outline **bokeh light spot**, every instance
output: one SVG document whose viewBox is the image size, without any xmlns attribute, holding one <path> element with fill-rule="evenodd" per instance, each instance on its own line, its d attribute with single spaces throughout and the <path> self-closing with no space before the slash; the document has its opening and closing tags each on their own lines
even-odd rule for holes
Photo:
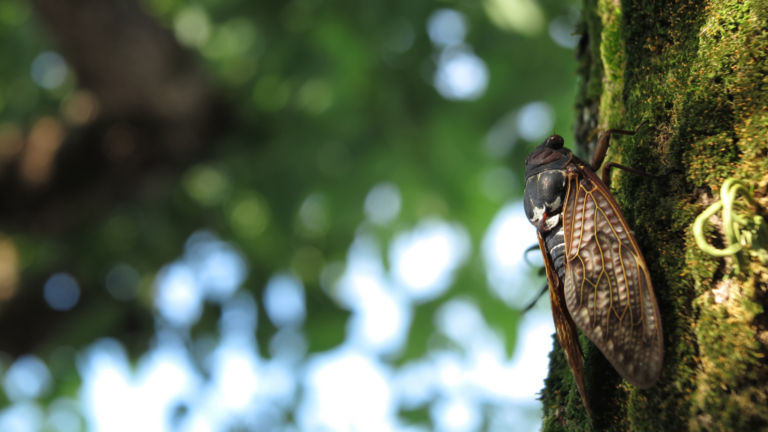
<svg viewBox="0 0 768 432">
<path fill-rule="evenodd" d="M 469 238 L 463 227 L 457 224 L 450 224 L 435 220 L 424 220 L 412 231 L 398 235 L 393 242 L 390 251 L 390 259 L 392 263 L 394 276 L 405 286 L 414 298 L 421 301 L 431 299 L 443 293 L 451 283 L 453 271 L 465 260 L 469 252 Z"/>
<path fill-rule="evenodd" d="M 287 327 L 281 329 L 274 335 L 270 341 L 269 350 L 272 357 L 291 365 L 297 365 L 300 360 L 305 356 L 308 348 L 306 338 L 296 330 Z"/>
<path fill-rule="evenodd" d="M 16 291 L 19 278 L 19 254 L 15 242 L 9 237 L 0 234 L 0 301 L 10 299 Z"/>
<path fill-rule="evenodd" d="M 330 221 L 326 198 L 321 194 L 317 193 L 313 193 L 306 198 L 299 209 L 298 220 L 299 224 L 298 229 L 299 233 L 307 237 L 321 237 L 326 233 L 330 226 Z"/>
<path fill-rule="evenodd" d="M 77 90 L 70 95 L 62 102 L 61 111 L 63 116 L 67 122 L 75 126 L 82 126 L 92 121 L 97 117 L 99 109 L 99 100 L 93 92 L 86 90 Z"/>
<path fill-rule="evenodd" d="M 44 298 L 51 308 L 60 311 L 68 311 L 75 307 L 79 300 L 80 296 L 80 288 L 76 280 L 70 275 L 66 273 L 56 273 L 50 277 L 44 286 L 43 291 Z"/>
<path fill-rule="evenodd" d="M 37 121 L 32 128 L 21 158 L 21 163 L 19 168 L 22 179 L 27 185 L 34 186 L 38 186 L 48 181 L 52 174 L 55 158 L 61 145 L 64 141 L 65 133 L 64 127 L 58 119 L 48 116 L 46 116 Z"/>
<path fill-rule="evenodd" d="M 259 384 L 259 372 L 256 364 L 250 352 L 246 353 L 233 353 L 224 358 L 221 367 L 221 372 L 219 378 L 224 404 L 230 407 L 237 409 L 246 407 L 255 393 Z"/>
<path fill-rule="evenodd" d="M 375 185 L 367 195 L 364 202 L 364 212 L 368 220 L 378 225 L 385 225 L 395 220 L 400 213 L 401 205 L 401 196 L 399 188 L 393 183 L 386 182 Z"/>
<path fill-rule="evenodd" d="M 137 271 L 132 267 L 126 264 L 118 264 L 110 270 L 106 277 L 106 289 L 115 299 L 123 301 L 129 301 L 134 299 L 138 294 L 140 286 L 141 278 Z"/>
<path fill-rule="evenodd" d="M 215 234 L 206 230 L 201 230 L 194 233 L 187 241 L 185 256 L 189 269 L 193 269 L 196 283 L 204 296 L 210 300 L 220 302 L 230 297 L 240 286 L 247 276 L 248 270 L 246 262 L 240 251 L 235 248 L 232 244 L 219 240 Z"/>
<path fill-rule="evenodd" d="M 221 203 L 226 197 L 230 188 L 230 181 L 226 173 L 221 169 L 207 165 L 199 165 L 190 169 L 186 174 L 184 180 L 184 184 L 189 195 L 199 203 L 204 206 L 213 206 Z"/>
<path fill-rule="evenodd" d="M 451 49 L 445 51 L 440 55 L 434 80 L 435 87 L 444 98 L 451 100 L 476 100 L 484 94 L 489 80 L 489 73 L 485 62 L 479 57 L 466 49 Z"/>
<path fill-rule="evenodd" d="M 264 291 L 264 306 L 268 316 L 272 323 L 279 327 L 288 326 L 298 326 L 303 322 L 306 314 L 304 288 L 300 280 L 292 275 L 283 273 L 272 277 L 268 283 Z"/>
<path fill-rule="evenodd" d="M 491 22 L 501 29 L 506 31 L 515 32 L 527 36 L 536 36 L 543 30 L 545 23 L 545 16 L 543 11 L 539 5 L 535 0 L 484 0 L 483 5 L 487 15 Z"/>
<path fill-rule="evenodd" d="M 0 430 L 4 431 L 21 432 L 39 432 L 43 426 L 44 414 L 41 408 L 35 403 L 28 402 L 24 403 L 18 403 L 10 406 L 0 411 Z"/>
<path fill-rule="evenodd" d="M 554 111 L 548 103 L 541 101 L 527 103 L 519 111 L 517 117 L 517 125 L 520 136 L 526 140 L 534 142 L 541 140 L 549 136 L 553 133 L 554 117 Z"/>
<path fill-rule="evenodd" d="M 243 17 L 235 18 L 215 29 L 204 48 L 203 52 L 205 56 L 213 59 L 232 58 L 237 56 L 241 56 L 258 47 L 260 44 L 261 37 L 256 27 L 252 21 Z"/>
<path fill-rule="evenodd" d="M 325 111 L 332 105 L 334 97 L 334 92 L 330 83 L 326 80 L 322 78 L 314 78 L 309 80 L 300 87 L 297 96 L 297 101 L 300 107 L 310 114 L 319 114 Z"/>
<path fill-rule="evenodd" d="M 297 421 L 302 430 L 338 430 L 381 431 L 390 430 L 394 419 L 392 391 L 388 383 L 388 373 L 377 361 L 354 352 L 338 350 L 326 354 L 314 356 L 308 363 L 304 397 L 297 410 Z"/>
<path fill-rule="evenodd" d="M 436 385 L 437 381 L 437 372 L 433 364 L 428 360 L 419 359 L 410 361 L 398 369 L 394 382 L 394 386 L 398 393 L 399 399 L 402 407 L 408 410 L 413 410 L 423 406 L 430 401 L 438 390 Z"/>
<path fill-rule="evenodd" d="M 179 336 L 170 331 L 157 333 L 157 347 L 147 352 L 132 366 L 122 345 L 113 339 L 99 339 L 82 355 L 78 364 L 83 381 L 80 396 L 88 424 L 88 430 L 116 432 L 164 432 L 169 430 L 172 411 L 184 395 L 196 394 L 199 390 L 199 378 Z"/>
<path fill-rule="evenodd" d="M 48 409 L 49 412 L 47 422 L 47 428 L 53 432 L 81 432 L 83 423 L 78 411 L 78 406 L 76 402 L 72 400 L 62 398 L 58 398 L 51 403 Z"/>
<path fill-rule="evenodd" d="M 487 230 L 483 240 L 482 248 L 489 285 L 508 305 L 519 308 L 524 307 L 533 297 L 536 293 L 536 289 L 528 289 L 528 284 L 523 283 L 534 270 L 523 259 L 523 254 L 530 246 L 538 244 L 535 228 L 531 225 L 525 214 L 522 202 L 518 201 L 502 208 L 495 217 Z"/>
<path fill-rule="evenodd" d="M 428 33 L 430 38 L 435 45 L 443 47 L 458 45 L 463 42 L 468 32 L 468 22 L 465 16 L 461 13 L 452 9 L 438 9 L 429 16 L 427 26 Z"/>
<path fill-rule="evenodd" d="M 21 401 L 35 399 L 45 395 L 49 390 L 52 383 L 50 373 L 46 365 L 37 357 L 30 355 L 23 355 L 17 359 L 6 372 L 3 378 L 3 386 L 7 396 L 12 401 Z"/>
<path fill-rule="evenodd" d="M 513 193 L 519 190 L 519 182 L 515 173 L 507 167 L 495 167 L 481 174 L 480 184 L 480 188 L 484 195 L 493 201 L 498 202 L 502 202 L 511 197 Z"/>
<path fill-rule="evenodd" d="M 572 34 L 577 31 L 576 24 L 572 22 L 567 15 L 560 15 L 551 21 L 548 28 L 550 36 L 558 45 L 565 48 L 572 49 L 576 47 L 581 37 L 579 34 Z"/>
<path fill-rule="evenodd" d="M 155 306 L 163 317 L 173 325 L 182 326 L 189 326 L 198 320 L 202 312 L 202 296 L 195 279 L 193 271 L 186 265 L 181 263 L 173 263 L 162 268 L 158 274 L 156 284 Z"/>
<path fill-rule="evenodd" d="M 442 332 L 459 344 L 469 350 L 472 346 L 473 338 L 477 337 L 483 330 L 485 324 L 484 319 L 477 305 L 465 298 L 454 298 L 443 304 L 435 315 L 436 327 Z"/>
<path fill-rule="evenodd" d="M 448 432 L 470 432 L 478 430 L 483 418 L 478 411 L 478 407 L 471 405 L 468 401 L 457 399 L 448 400 L 439 401 L 432 406 L 431 414 L 437 430 Z"/>
<path fill-rule="evenodd" d="M 250 293 L 241 291 L 226 302 L 223 306 L 220 321 L 220 327 L 221 333 L 225 338 L 234 335 L 244 336 L 248 338 L 252 337 L 255 332 L 257 327 L 258 311 L 255 300 Z"/>
<path fill-rule="evenodd" d="M 187 47 L 198 48 L 203 47 L 209 39 L 211 28 L 210 22 L 206 10 L 198 6 L 189 6 L 179 11 L 174 18 L 173 25 L 174 32 L 179 42 Z"/>
<path fill-rule="evenodd" d="M 46 89 L 53 89 L 58 87 L 65 82 L 68 72 L 68 68 L 65 61 L 61 55 L 52 51 L 48 51 L 40 54 L 33 60 L 31 67 L 31 76 L 35 83 L 39 86 Z"/>
<path fill-rule="evenodd" d="M 246 193 L 235 199 L 231 208 L 230 219 L 234 230 L 241 236 L 247 238 L 253 238 L 258 236 L 265 231 L 270 219 L 270 210 L 267 202 L 256 193 Z"/>
</svg>

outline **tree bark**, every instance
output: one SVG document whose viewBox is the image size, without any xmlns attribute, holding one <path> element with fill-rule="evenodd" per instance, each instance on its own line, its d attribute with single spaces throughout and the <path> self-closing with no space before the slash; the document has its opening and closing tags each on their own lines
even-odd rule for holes
<svg viewBox="0 0 768 432">
<path fill-rule="evenodd" d="M 719 197 L 719 189 L 725 178 L 734 177 L 754 186 L 762 217 L 768 204 L 768 6 L 764 1 L 715 1 L 627 0 L 620 3 L 607 0 L 586 0 L 583 13 L 584 35 L 579 51 L 581 88 L 577 102 L 577 137 L 582 154 L 590 154 L 599 131 L 609 128 L 631 129 L 646 119 L 649 123 L 637 136 L 614 141 L 608 158 L 653 174 L 677 169 L 682 172 L 662 180 L 652 180 L 615 173 L 614 193 L 635 233 L 650 269 L 661 313 L 665 339 L 664 367 L 660 381 L 649 390 L 637 390 L 623 381 L 592 343 L 582 336 L 588 390 L 595 429 L 649 431 L 711 430 L 715 431 L 768 430 L 768 316 L 763 312 L 768 298 L 768 270 L 754 259 L 734 277 L 724 279 L 734 269 L 730 258 L 714 258 L 700 251 L 690 231 L 695 217 Z M 542 396 L 544 408 L 544 431 L 591 430 L 561 350 L 556 344 Z M 722 244 L 722 236 L 716 229 L 709 241 Z M 711 221 L 722 226 L 715 216 Z"/>
</svg>

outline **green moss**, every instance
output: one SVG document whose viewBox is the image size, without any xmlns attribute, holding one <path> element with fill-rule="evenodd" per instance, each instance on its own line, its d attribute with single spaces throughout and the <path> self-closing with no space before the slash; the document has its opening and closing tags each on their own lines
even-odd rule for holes
<svg viewBox="0 0 768 432">
<path fill-rule="evenodd" d="M 597 0 L 597 13 L 600 18 L 603 30 L 600 42 L 600 57 L 604 68 L 603 91 L 600 102 L 600 112 L 610 114 L 601 116 L 599 123 L 600 129 L 607 129 L 613 127 L 619 127 L 624 113 L 623 99 L 624 79 L 624 49 L 621 28 L 621 10 L 617 3 L 610 0 Z"/>
<path fill-rule="evenodd" d="M 768 171 L 768 6 L 765 1 L 627 0 L 623 2 L 597 0 L 585 2 L 583 13 L 593 55 L 581 55 L 591 63 L 581 65 L 580 115 L 591 106 L 600 107 L 595 114 L 598 128 L 632 127 L 647 119 L 650 125 L 634 137 L 615 140 L 610 158 L 653 174 L 676 168 L 683 172 L 658 181 L 618 174 L 614 191 L 642 249 L 650 269 L 661 312 L 665 338 L 665 363 L 660 381 L 651 389 L 640 391 L 623 382 L 589 341 L 583 340 L 590 400 L 596 429 L 651 431 L 709 430 L 718 431 L 768 430 L 768 315 L 763 311 L 768 298 L 768 270 L 754 262 L 741 278 L 721 281 L 729 263 L 701 253 L 690 233 L 694 219 L 717 195 L 718 187 L 728 176 L 763 185 L 757 196 L 765 206 Z M 542 397 L 544 404 L 544 431 L 588 430 L 573 381 L 558 349 L 552 352 L 549 376 Z M 586 149 L 597 131 L 587 130 L 577 134 Z M 714 228 L 711 233 L 717 243 L 719 232 Z"/>
<path fill-rule="evenodd" d="M 561 347 L 557 338 L 553 336 L 555 346 L 549 356 L 550 364 L 550 370 L 548 376 L 545 380 L 545 386 L 542 392 L 541 399 L 543 403 L 543 430 L 552 431 L 589 430 L 589 423 L 574 381 Z"/>
<path fill-rule="evenodd" d="M 601 37 L 587 37 L 587 46 L 582 48 L 589 53 L 594 53 L 589 58 L 587 62 L 581 65 L 583 69 L 580 74 L 584 79 L 582 88 L 584 97 L 590 99 L 596 98 L 599 99 L 603 92 L 603 86 L 604 68 L 600 54 Z M 603 29 L 600 17 L 596 14 L 597 4 L 598 0 L 585 0 L 583 19 L 587 35 L 600 35 Z"/>
</svg>

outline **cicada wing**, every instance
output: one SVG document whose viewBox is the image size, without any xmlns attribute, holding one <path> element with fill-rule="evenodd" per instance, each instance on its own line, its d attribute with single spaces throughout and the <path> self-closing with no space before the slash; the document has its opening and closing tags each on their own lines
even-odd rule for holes
<svg viewBox="0 0 768 432">
<path fill-rule="evenodd" d="M 587 397 L 584 370 L 582 359 L 583 356 L 576 327 L 567 309 L 563 292 L 563 283 L 555 271 L 543 239 L 539 232 L 539 241 L 544 260 L 549 289 L 552 311 L 557 335 L 569 366 L 573 375 L 580 395 L 588 415 L 591 417 L 589 405 Z"/>
<path fill-rule="evenodd" d="M 564 293 L 568 309 L 575 323 L 601 351 L 624 379 L 638 388 L 649 388 L 659 379 L 663 360 L 663 338 L 659 312 L 652 286 L 648 268 L 633 235 L 618 206 L 607 188 L 595 174 L 586 169 L 568 175 L 568 189 L 563 211 L 563 221 L 566 263 Z"/>
</svg>

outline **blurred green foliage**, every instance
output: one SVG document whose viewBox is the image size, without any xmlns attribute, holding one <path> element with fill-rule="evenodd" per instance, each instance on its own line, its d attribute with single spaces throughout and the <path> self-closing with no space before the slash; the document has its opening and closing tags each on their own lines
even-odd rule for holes
<svg viewBox="0 0 768 432">
<path fill-rule="evenodd" d="M 152 280 L 159 267 L 181 255 L 185 239 L 197 229 L 208 228 L 237 245 L 247 258 L 251 273 L 245 285 L 259 300 L 266 281 L 277 271 L 288 269 L 301 277 L 307 289 L 307 334 L 311 352 L 327 350 L 343 341 L 348 313 L 329 296 L 334 275 L 338 276 L 357 228 L 364 223 L 380 239 L 383 257 L 393 235 L 411 228 L 425 216 L 462 223 L 471 237 L 471 256 L 445 297 L 417 306 L 406 350 L 393 361 L 399 363 L 421 356 L 434 340 L 434 312 L 446 299 L 462 296 L 476 300 L 489 324 L 505 332 L 509 354 L 514 346 L 519 315 L 489 290 L 479 247 L 490 221 L 504 204 L 522 197 L 523 161 L 534 143 L 517 138 L 505 153 L 492 155 L 484 145 L 490 131 L 526 103 L 545 100 L 554 110 L 556 130 L 570 142 L 576 76 L 572 50 L 556 45 L 546 28 L 555 17 L 573 15 L 569 1 L 511 2 L 473 0 L 430 2 L 395 1 L 301 0 L 286 2 L 259 2 L 236 0 L 143 0 L 142 7 L 198 57 L 211 83 L 230 105 L 237 122 L 215 146 L 213 157 L 175 174 L 154 195 L 114 207 L 109 217 L 91 220 L 92 231 L 73 239 L 48 238 L 37 233 L 4 228 L 19 250 L 21 277 L 19 290 L 41 290 L 32 282 L 64 268 L 79 280 L 87 301 L 69 313 L 78 316 L 64 328 L 53 329 L 38 351 L 60 377 L 54 394 L 74 395 L 78 387 L 72 383 L 73 360 L 55 349 L 60 346 L 82 347 L 100 336 L 115 336 L 136 356 L 144 351 L 151 336 Z M 39 53 L 57 49 L 57 42 L 36 19 L 32 5 L 20 0 L 2 0 L 0 8 L 0 129 L 16 128 L 26 133 L 42 115 L 60 117 L 66 100 L 79 85 L 71 68 L 63 83 L 52 89 L 40 88 L 31 78 L 30 67 Z M 445 100 L 432 86 L 439 52 L 426 31 L 429 15 L 439 8 L 453 8 L 467 16 L 469 27 L 466 44 L 486 63 L 490 77 L 486 91 L 474 101 Z M 397 185 L 402 195 L 402 210 L 396 222 L 380 228 L 365 222 L 362 203 L 373 186 L 384 181 Z M 140 272 L 142 283 L 138 299 L 124 304 L 105 294 L 104 277 L 116 263 L 127 263 Z M 542 22 L 522 26 L 504 19 L 504 4 L 519 4 L 536 10 Z M 219 311 L 209 304 L 193 334 L 215 333 Z M 260 312 L 257 341 L 264 346 L 276 330 Z M 148 321 L 129 329 L 123 317 L 135 310 L 143 310 Z M 483 182 L 508 180 L 489 194 Z M 313 215 L 302 219 L 303 210 Z"/>
</svg>

